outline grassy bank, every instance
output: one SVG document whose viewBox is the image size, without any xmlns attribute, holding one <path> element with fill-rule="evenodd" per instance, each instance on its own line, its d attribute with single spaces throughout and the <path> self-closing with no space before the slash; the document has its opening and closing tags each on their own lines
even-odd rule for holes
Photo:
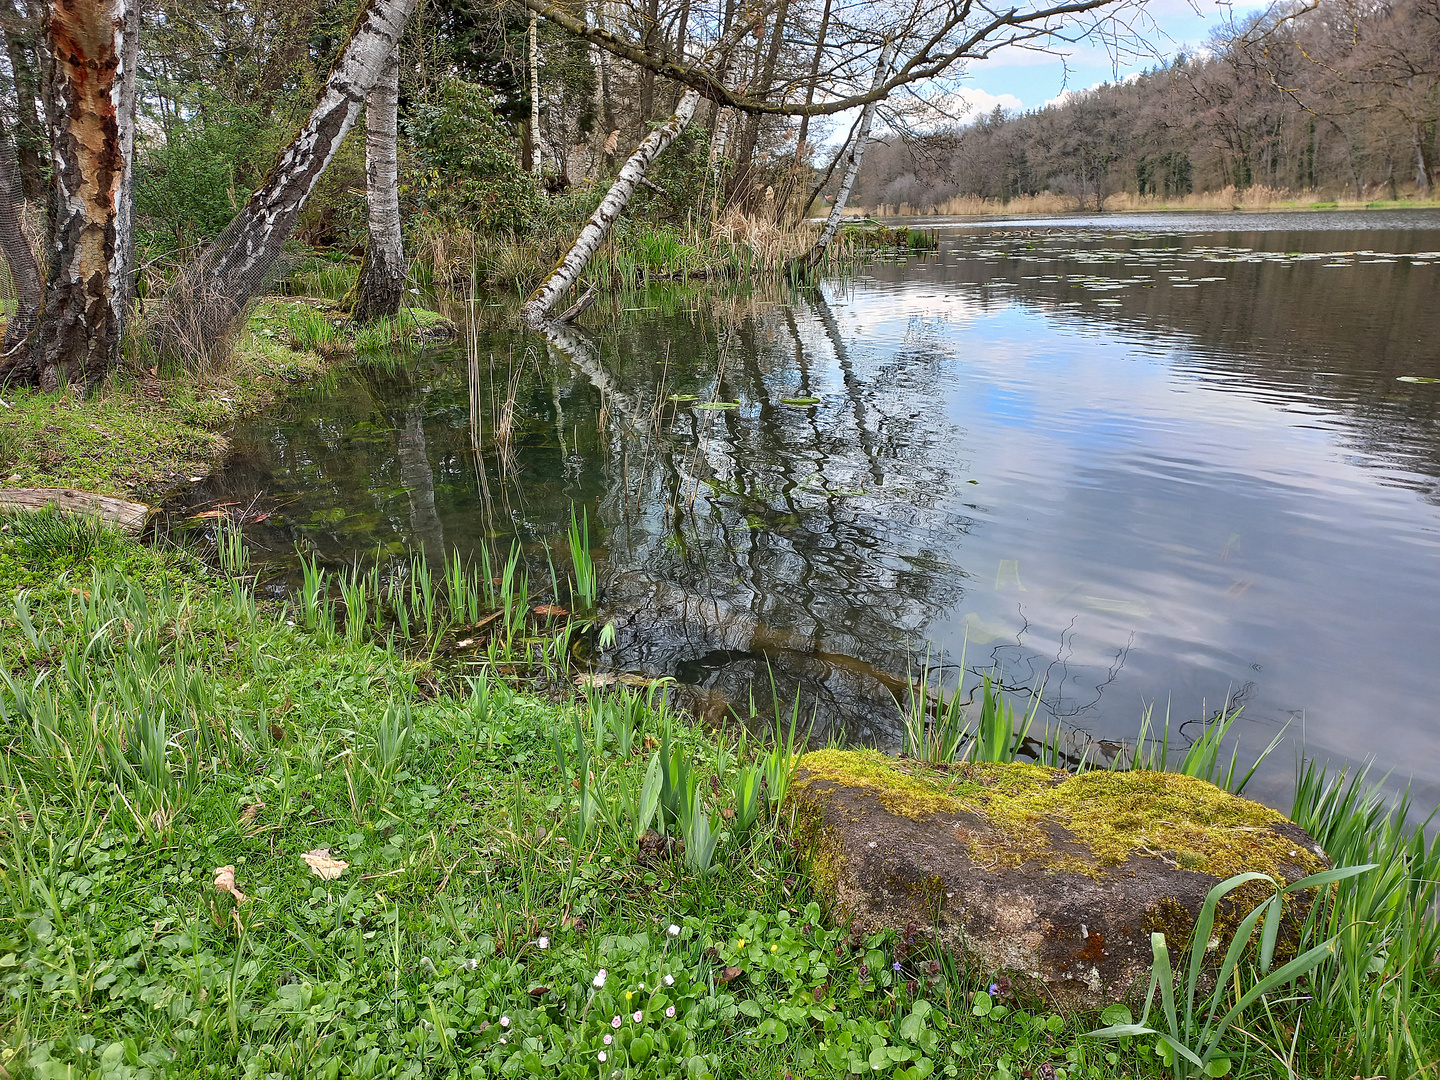
<svg viewBox="0 0 1440 1080">
<path fill-rule="evenodd" d="M 789 733 L 762 746 L 698 728 L 652 688 L 541 696 L 593 628 L 566 616 L 590 596 L 583 536 L 571 541 L 577 575 L 529 585 L 509 563 L 433 570 L 415 560 L 383 577 L 355 570 L 330 580 L 312 563 L 299 596 L 287 606 L 258 602 L 234 533 L 217 535 L 218 573 L 190 552 L 147 548 L 92 525 L 46 513 L 6 521 L 0 535 L 0 589 L 16 599 L 0 617 L 4 754 L 0 759 L 0 1067 L 15 1076 L 358 1076 L 770 1077 L 801 1076 L 1117 1077 L 1167 1074 L 1147 1038 L 1102 1042 L 1082 1037 L 1102 1019 L 1010 997 L 993 972 L 968 970 L 928 947 L 923 929 L 865 937 L 833 925 L 811 895 L 788 842 L 781 799 L 794 761 Z M 1437 854 L 1372 803 L 1362 785 L 1310 775 L 1304 803 L 1310 828 L 1350 862 L 1388 856 L 1386 874 L 1341 883 L 1306 931 L 1316 940 L 1344 939 L 1344 957 L 1250 1009 L 1222 1045 L 1241 1076 L 1426 1076 L 1436 1029 L 1433 906 Z M 681 852 L 643 832 L 660 826 L 687 841 Z"/>
<path fill-rule="evenodd" d="M 611 1076 L 837 1075 L 878 1062 L 887 1075 L 1014 1075 L 1047 1061 L 1072 1075 L 1112 1076 L 1134 1068 L 1140 1052 L 1080 1042 L 1090 1018 L 1001 1009 L 977 1018 L 970 1002 L 986 975 L 943 964 L 918 942 L 853 937 L 828 923 L 805 890 L 770 797 L 755 777 L 771 761 L 768 794 L 784 787 L 789 753 L 753 755 L 630 691 L 558 704 L 515 692 L 485 663 L 465 679 L 394 643 L 379 644 L 326 615 L 320 588 L 289 609 L 259 604 L 245 579 L 211 574 L 188 553 L 151 551 L 93 526 L 43 515 L 9 521 L 0 543 L 0 585 L 25 590 L 4 617 L 6 750 L 0 811 L 0 984 L 4 989 L 0 1063 L 11 1076 Z M 647 798 L 658 822 L 693 801 L 685 855 L 638 857 L 635 837 Z M 657 744 L 673 745 L 688 774 L 662 796 L 646 790 L 647 762 Z"/>
<path fill-rule="evenodd" d="M 225 369 L 202 371 L 163 371 L 131 357 L 89 398 L 65 390 L 51 395 L 17 388 L 0 394 L 0 487 L 68 487 L 153 501 L 194 477 L 206 475 L 222 460 L 229 446 L 224 433 L 238 420 L 263 408 L 291 385 L 323 378 L 337 360 L 365 351 L 405 348 L 420 334 L 436 331 L 445 321 L 433 312 L 412 310 L 391 321 L 357 329 L 341 321 L 333 310 L 305 299 L 274 297 L 262 300 L 250 314 Z"/>
<path fill-rule="evenodd" d="M 769 218 L 730 212 L 713 221 L 655 222 L 633 214 L 618 221 L 598 248 L 576 288 L 577 296 L 592 284 L 606 293 L 664 281 L 705 281 L 746 284 L 784 281 L 788 265 L 808 251 L 820 233 L 814 222 L 782 227 Z M 464 286 L 473 281 L 527 295 L 570 248 L 589 211 L 583 202 L 569 208 L 557 204 L 553 226 L 520 236 L 500 233 L 481 234 L 435 225 L 424 227 L 416 242 L 418 277 L 439 287 Z M 826 270 L 858 262 L 857 251 L 847 244 L 833 244 L 825 262 Z"/>
</svg>

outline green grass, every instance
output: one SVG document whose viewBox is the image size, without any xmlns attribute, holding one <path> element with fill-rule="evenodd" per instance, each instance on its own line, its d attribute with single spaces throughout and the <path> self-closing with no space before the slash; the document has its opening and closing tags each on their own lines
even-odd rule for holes
<svg viewBox="0 0 1440 1080">
<path fill-rule="evenodd" d="M 345 333 L 339 324 L 343 319 L 329 315 L 316 307 L 307 304 L 294 303 L 285 305 L 285 328 L 288 341 L 293 347 L 304 350 L 318 350 L 334 346 L 344 339 Z"/>
<path fill-rule="evenodd" d="M 319 257 L 310 257 L 300 261 L 286 276 L 283 283 L 283 290 L 289 295 L 301 296 L 339 301 L 354 286 L 359 272 L 359 264 L 355 262 L 337 262 Z"/>
<path fill-rule="evenodd" d="M 1046 1060 L 1077 1075 L 1113 1075 L 1137 1054 L 1079 1042 L 1086 1019 L 1000 1008 L 981 1019 L 970 1010 L 984 975 L 956 970 L 917 942 L 852 935 L 828 923 L 803 886 L 774 811 L 760 810 L 744 832 L 729 824 L 730 792 L 756 763 L 665 710 L 657 696 L 552 703 L 517 693 L 484 664 L 466 681 L 362 636 L 305 629 L 302 611 L 258 604 L 246 580 L 210 575 L 188 554 L 148 550 L 91 525 L 36 515 L 0 533 L 0 575 L 20 602 L 3 615 L 5 684 L 0 690 L 8 748 L 0 775 L 0 1063 L 11 1075 L 300 1076 L 601 1075 L 599 1053 L 627 1076 L 841 1075 L 853 1064 L 901 1077 L 922 1061 L 958 1076 L 1030 1068 Z M 634 852 L 649 749 L 667 733 L 695 780 L 691 812 L 715 828 L 713 864 L 703 874 L 683 859 L 642 864 Z M 578 737 L 587 757 L 588 809 L 559 766 L 555 746 Z M 300 856 L 321 847 L 349 865 L 332 881 L 315 877 Z M 229 866 L 244 902 L 214 888 L 216 869 Z"/>
<path fill-rule="evenodd" d="M 329 366 L 315 352 L 294 350 L 284 345 L 290 302 L 266 299 L 251 313 L 227 371 L 204 374 L 189 372 L 159 377 L 134 365 L 120 368 L 92 395 L 82 398 L 67 390 L 53 395 L 18 388 L 5 394 L 9 409 L 0 408 L 0 485 L 28 487 L 62 486 L 153 501 L 192 476 L 208 474 L 228 448 L 221 432 L 234 421 L 265 406 L 286 383 L 317 376 Z"/>
<path fill-rule="evenodd" d="M 207 476 L 229 448 L 223 432 L 236 421 L 267 406 L 287 383 L 315 380 L 356 347 L 378 353 L 409 347 L 417 331 L 438 332 L 445 319 L 434 312 L 413 309 L 352 333 L 347 322 L 340 327 L 310 302 L 273 297 L 258 302 L 238 340 L 228 369 L 222 372 L 153 372 L 133 363 L 119 368 L 92 396 L 80 397 L 67 390 L 52 395 L 18 388 L 3 395 L 10 408 L 0 408 L 0 487 L 68 487 L 154 502 L 193 476 Z"/>
<path fill-rule="evenodd" d="M 7 751 L 0 764 L 0 1063 L 9 1076 L 340 1077 L 498 1076 L 629 1077 L 936 1076 L 1110 1078 L 1159 1075 L 1159 1059 L 1138 1039 L 1104 1044 L 1084 1037 L 1102 1018 L 985 992 L 994 973 L 968 970 L 930 948 L 923 928 L 865 936 L 832 924 L 808 890 L 775 803 L 794 763 L 793 734 L 771 748 L 704 731 L 667 706 L 663 690 L 554 694 L 572 635 L 597 632 L 534 606 L 572 598 L 564 585 L 532 589 L 515 558 L 431 568 L 421 560 L 330 572 L 308 559 L 301 594 L 285 606 L 258 602 L 249 578 L 211 571 L 190 552 L 147 548 L 89 522 L 44 512 L 0 524 L 0 698 Z M 1240 1076 L 1307 1075 L 1352 1075 L 1356 1029 L 1343 1010 L 1298 1012 L 1290 990 L 1250 1012 L 1224 1046 Z M 1389 940 L 1386 903 L 1434 901 L 1412 876 L 1434 871 L 1409 835 L 1396 889 L 1333 918 L 1377 922 L 1366 941 Z M 1312 826 L 1376 854 L 1357 800 L 1306 798 L 1325 818 Z M 1418 1047 L 1432 1046 L 1434 974 L 1416 962 L 1405 1017 Z M 643 861 L 635 843 L 646 827 L 680 833 L 706 853 Z M 317 877 L 302 856 L 325 848 L 339 876 Z M 1381 1055 L 1369 1059 L 1406 1077 L 1429 1065 Z M 1352 972 L 1365 992 L 1385 986 L 1366 959 Z M 226 535 L 220 557 L 237 573 L 247 560 Z M 243 901 L 214 884 L 227 867 Z M 1315 915 L 1317 933 L 1334 934 L 1328 909 Z"/>
</svg>

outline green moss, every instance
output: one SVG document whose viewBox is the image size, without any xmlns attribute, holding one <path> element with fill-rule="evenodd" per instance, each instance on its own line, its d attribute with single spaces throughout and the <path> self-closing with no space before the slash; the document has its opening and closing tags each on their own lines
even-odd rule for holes
<svg viewBox="0 0 1440 1080">
<path fill-rule="evenodd" d="M 297 352 L 284 344 L 282 332 L 288 300 L 273 298 L 259 302 L 249 317 L 226 370 L 165 376 L 137 367 L 122 367 L 92 395 L 84 396 L 67 391 L 51 394 L 20 390 L 5 395 L 11 408 L 0 410 L 0 487 L 67 487 L 152 501 L 192 476 L 208 474 L 225 455 L 229 443 L 219 432 L 268 404 L 284 384 L 319 377 L 332 365 L 314 352 Z"/>
<path fill-rule="evenodd" d="M 914 819 L 951 810 L 955 807 L 955 784 L 948 783 L 942 775 L 927 771 L 913 775 L 903 763 L 872 750 L 845 751 L 829 749 L 806 754 L 801 760 L 802 775 L 795 783 L 798 789 L 818 781 L 828 780 L 842 786 L 863 788 L 872 792 L 884 807 L 892 813 Z"/>
<path fill-rule="evenodd" d="M 971 836 L 975 856 L 1013 866 L 1041 859 L 1059 869 L 1093 874 L 1137 856 L 1159 858 L 1178 867 L 1222 879 L 1246 869 L 1298 865 L 1309 871 L 1322 869 L 1319 859 L 1270 827 L 1286 820 L 1278 812 L 1228 793 L 1200 779 L 1162 772 L 1092 772 L 1078 776 L 1030 764 L 964 764 L 941 768 L 906 759 L 892 759 L 874 751 L 823 750 L 804 756 L 795 788 L 798 794 L 819 781 L 868 791 L 888 811 L 914 820 L 939 814 L 974 814 L 993 826 Z"/>
</svg>

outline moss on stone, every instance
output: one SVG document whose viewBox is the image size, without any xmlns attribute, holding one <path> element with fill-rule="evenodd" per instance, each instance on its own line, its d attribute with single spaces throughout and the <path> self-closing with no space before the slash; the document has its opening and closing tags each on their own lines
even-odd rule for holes
<svg viewBox="0 0 1440 1080">
<path fill-rule="evenodd" d="M 1073 776 L 1061 770 L 1021 763 L 932 766 L 910 759 L 893 759 L 872 750 L 822 750 L 803 756 L 795 794 L 820 781 L 867 791 L 889 812 L 916 820 L 950 814 L 980 817 L 991 827 L 971 833 L 972 854 L 1010 867 L 1040 861 L 1056 869 L 1094 875 L 1137 856 L 1157 858 L 1175 866 L 1222 879 L 1246 869 L 1296 866 L 1309 873 L 1324 868 L 1315 855 L 1272 827 L 1286 821 L 1282 814 L 1195 778 L 1165 772 L 1094 772 Z"/>
</svg>

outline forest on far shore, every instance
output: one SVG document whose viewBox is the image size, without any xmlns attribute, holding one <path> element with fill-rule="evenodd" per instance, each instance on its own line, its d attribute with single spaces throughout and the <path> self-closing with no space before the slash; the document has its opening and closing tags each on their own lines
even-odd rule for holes
<svg viewBox="0 0 1440 1080">
<path fill-rule="evenodd" d="M 1077 208 L 1099 208 L 1115 195 L 1156 202 L 1177 202 L 1206 193 L 1263 189 L 1277 200 L 1301 191 L 1338 199 L 1432 198 L 1440 152 L 1440 0 L 1349 0 L 1321 4 L 1297 3 L 1273 9 L 1215 35 L 1199 55 L 1182 55 L 1131 80 L 1061 95 L 1061 101 L 1020 115 L 996 111 L 938 132 L 894 134 L 869 150 L 859 175 L 851 204 L 897 213 L 961 212 L 965 199 L 1008 201 L 1049 194 Z"/>
</svg>

